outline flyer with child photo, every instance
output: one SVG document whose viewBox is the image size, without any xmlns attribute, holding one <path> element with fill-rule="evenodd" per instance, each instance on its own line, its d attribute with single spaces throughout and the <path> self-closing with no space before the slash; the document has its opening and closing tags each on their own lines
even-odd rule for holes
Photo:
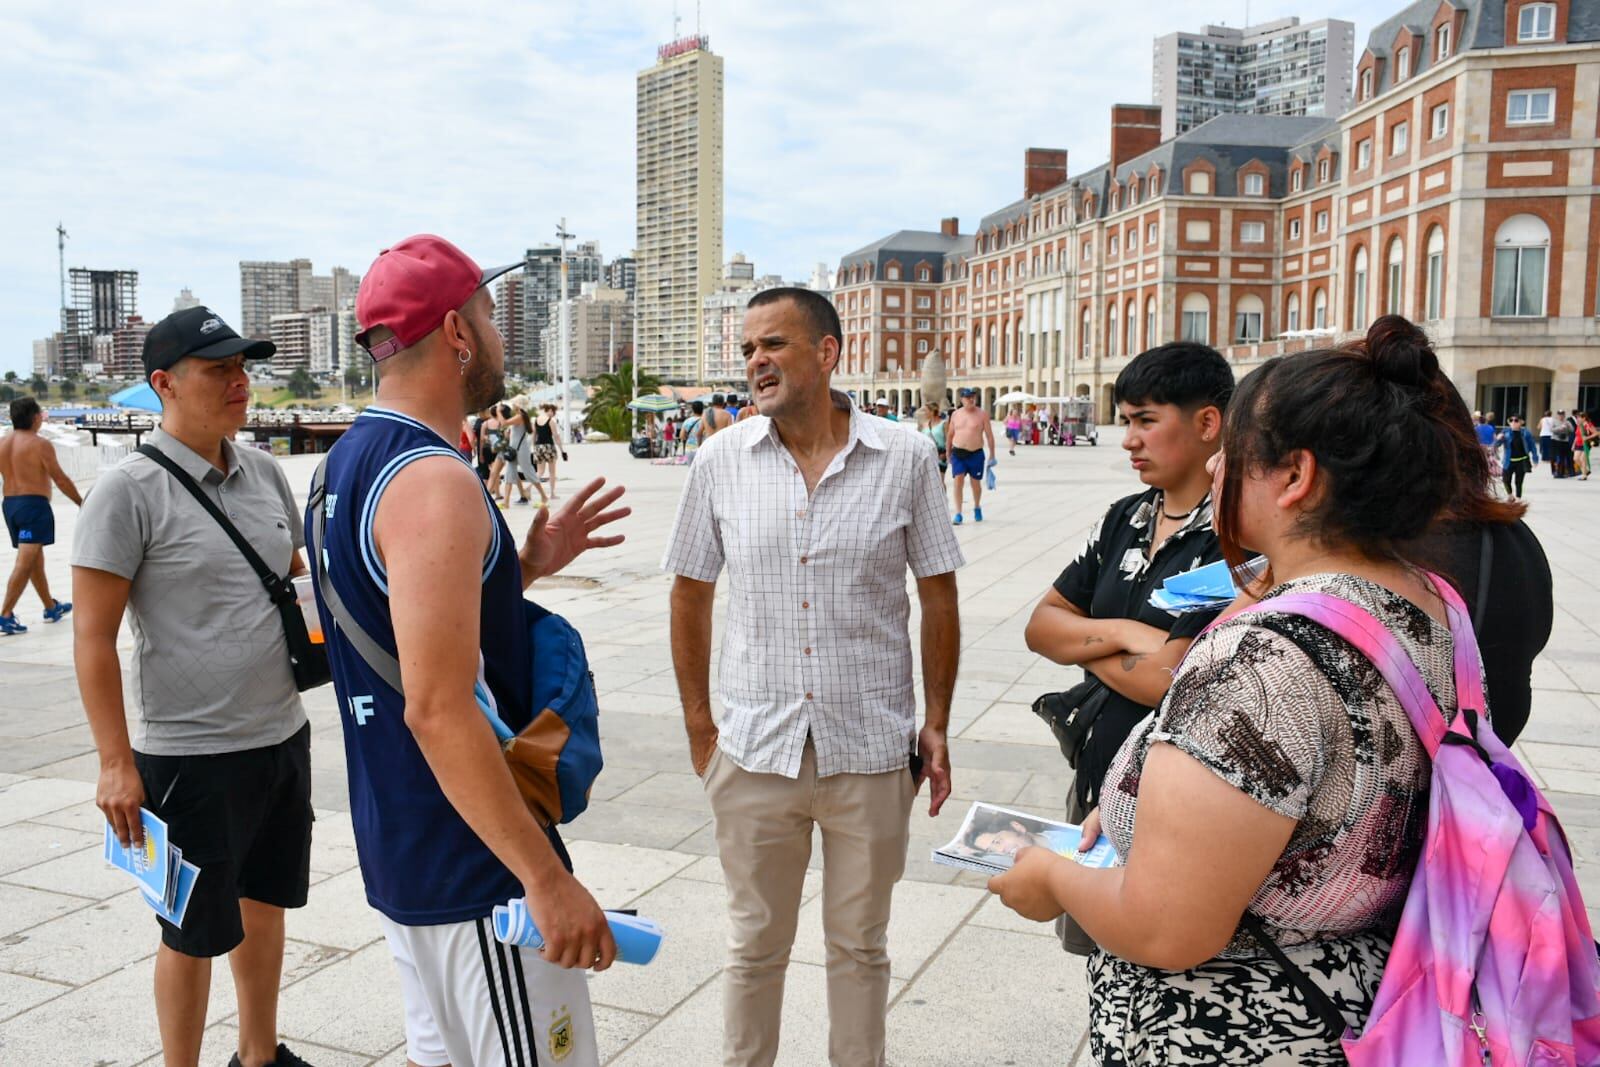
<svg viewBox="0 0 1600 1067">
<path fill-rule="evenodd" d="M 998 874 L 1010 870 L 1017 851 L 1030 846 L 1044 847 L 1086 866 L 1101 868 L 1115 866 L 1117 853 L 1109 840 L 1102 834 L 1090 849 L 1081 852 L 1077 849 L 1083 835 L 1079 826 L 1050 820 L 1015 810 L 979 802 L 973 805 L 954 839 L 932 853 L 932 862 L 986 874 Z"/>
</svg>

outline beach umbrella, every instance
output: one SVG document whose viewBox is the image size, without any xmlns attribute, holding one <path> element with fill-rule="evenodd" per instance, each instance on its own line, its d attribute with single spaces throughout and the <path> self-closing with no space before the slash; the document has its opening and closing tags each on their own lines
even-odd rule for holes
<svg viewBox="0 0 1600 1067">
<path fill-rule="evenodd" d="M 658 393 L 638 397 L 628 405 L 630 409 L 643 412 L 662 413 L 676 411 L 680 406 L 678 401 L 670 397 Z"/>
<path fill-rule="evenodd" d="M 1004 404 L 1015 403 L 1033 402 L 1039 399 L 1033 395 L 1024 391 L 1012 391 L 1001 395 L 996 399 L 996 403 Z"/>
<path fill-rule="evenodd" d="M 141 382 L 118 391 L 109 397 L 109 401 L 112 405 L 157 413 L 162 412 L 162 403 L 157 392 L 146 382 Z"/>
</svg>

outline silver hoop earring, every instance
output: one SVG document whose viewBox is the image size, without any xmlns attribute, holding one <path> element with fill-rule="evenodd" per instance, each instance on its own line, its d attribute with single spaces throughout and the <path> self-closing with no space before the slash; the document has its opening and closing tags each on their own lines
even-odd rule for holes
<svg viewBox="0 0 1600 1067">
<path fill-rule="evenodd" d="M 459 352 L 458 358 L 459 368 L 459 373 L 464 376 L 466 368 L 472 358 L 472 353 L 464 349 Z"/>
</svg>

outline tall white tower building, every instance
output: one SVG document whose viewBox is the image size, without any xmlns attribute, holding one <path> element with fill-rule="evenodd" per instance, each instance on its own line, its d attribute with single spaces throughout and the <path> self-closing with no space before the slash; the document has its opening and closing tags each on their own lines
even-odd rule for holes
<svg viewBox="0 0 1600 1067">
<path fill-rule="evenodd" d="M 670 382 L 697 382 L 703 377 L 701 342 L 702 299 L 717 288 L 723 268 L 723 59 L 710 51 L 708 37 L 696 34 L 659 47 L 657 62 L 637 75 L 636 199 L 637 203 L 637 298 L 639 366 Z"/>
</svg>

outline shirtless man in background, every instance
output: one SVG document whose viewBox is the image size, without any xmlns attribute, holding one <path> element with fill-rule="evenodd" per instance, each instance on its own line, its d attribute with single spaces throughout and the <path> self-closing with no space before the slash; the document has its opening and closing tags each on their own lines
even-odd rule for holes
<svg viewBox="0 0 1600 1067">
<path fill-rule="evenodd" d="M 704 413 L 700 427 L 699 442 L 703 446 L 713 434 L 732 425 L 734 419 L 726 409 L 726 399 L 723 394 L 714 394 L 711 400 L 711 406 Z"/>
<path fill-rule="evenodd" d="M 83 501 L 73 482 L 60 467 L 53 445 L 38 433 L 46 417 L 36 399 L 26 396 L 10 403 L 10 417 L 15 431 L 0 441 L 0 480 L 3 484 L 3 516 L 13 547 L 17 549 L 17 558 L 6 587 L 0 615 L 0 635 L 24 634 L 28 629 L 15 618 L 15 609 L 26 585 L 31 581 L 45 607 L 44 615 L 47 622 L 57 622 L 71 610 L 71 604 L 56 601 L 49 592 L 45 570 L 43 547 L 54 543 L 54 519 L 51 505 L 52 483 L 77 505 Z"/>
<path fill-rule="evenodd" d="M 992 457 L 996 450 L 991 419 L 987 412 L 978 406 L 976 390 L 963 387 L 959 392 L 961 404 L 949 417 L 947 428 L 948 460 L 954 486 L 955 513 L 953 525 L 963 524 L 963 484 L 970 480 L 972 491 L 975 521 L 983 522 L 981 505 L 986 453 Z"/>
</svg>

